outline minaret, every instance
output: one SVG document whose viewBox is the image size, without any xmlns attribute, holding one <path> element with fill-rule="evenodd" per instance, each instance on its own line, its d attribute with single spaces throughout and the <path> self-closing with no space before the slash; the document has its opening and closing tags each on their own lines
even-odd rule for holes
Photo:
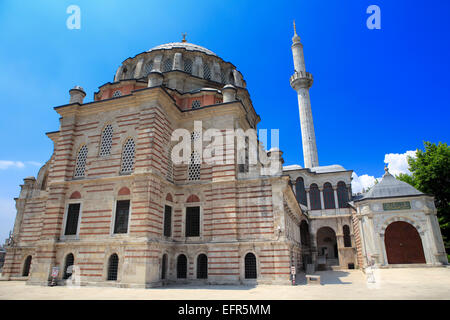
<svg viewBox="0 0 450 320">
<path fill-rule="evenodd" d="M 304 160 L 304 168 L 310 168 L 319 166 L 315 134 L 311 109 L 309 90 L 313 83 L 313 76 L 305 70 L 305 66 L 303 50 L 303 46 L 300 41 L 300 38 L 296 32 L 295 20 L 294 22 L 294 34 L 292 48 L 295 72 L 290 79 L 290 83 L 293 89 L 297 92 L 298 98 L 303 150 Z"/>
</svg>

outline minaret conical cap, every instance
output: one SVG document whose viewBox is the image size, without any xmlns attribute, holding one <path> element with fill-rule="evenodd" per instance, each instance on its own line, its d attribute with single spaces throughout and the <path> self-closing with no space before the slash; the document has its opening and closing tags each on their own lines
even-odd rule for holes
<svg viewBox="0 0 450 320">
<path fill-rule="evenodd" d="M 295 19 L 293 22 L 294 31 L 294 35 L 292 39 L 292 42 L 295 43 L 299 43 L 300 41 L 300 37 L 297 35 L 296 30 Z"/>
</svg>

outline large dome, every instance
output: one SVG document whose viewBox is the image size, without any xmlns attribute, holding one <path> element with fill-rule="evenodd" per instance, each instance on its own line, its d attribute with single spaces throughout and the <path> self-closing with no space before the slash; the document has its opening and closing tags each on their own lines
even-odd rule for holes
<svg viewBox="0 0 450 320">
<path fill-rule="evenodd" d="M 175 48 L 183 48 L 189 51 L 197 51 L 205 53 L 209 55 L 212 55 L 217 56 L 215 53 L 208 49 L 201 46 L 186 42 L 174 42 L 170 43 L 159 45 L 147 51 L 149 52 L 155 50 L 165 49 L 169 50 Z"/>
</svg>

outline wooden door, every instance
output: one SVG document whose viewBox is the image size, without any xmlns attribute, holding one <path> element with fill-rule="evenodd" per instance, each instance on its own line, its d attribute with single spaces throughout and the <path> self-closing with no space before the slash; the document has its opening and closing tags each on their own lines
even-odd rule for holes
<svg viewBox="0 0 450 320">
<path fill-rule="evenodd" d="M 422 263 L 426 263 L 423 250 L 422 242 L 420 236 L 415 227 L 408 223 L 402 221 L 398 221 L 390 224 L 387 228 L 385 234 L 385 246 L 389 265 L 390 264 L 399 264 Z"/>
</svg>

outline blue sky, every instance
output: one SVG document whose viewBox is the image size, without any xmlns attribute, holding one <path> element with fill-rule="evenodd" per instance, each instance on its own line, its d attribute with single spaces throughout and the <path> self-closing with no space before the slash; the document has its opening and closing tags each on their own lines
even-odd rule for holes
<svg viewBox="0 0 450 320">
<path fill-rule="evenodd" d="M 340 164 L 361 176 L 378 177 L 382 175 L 386 154 L 400 154 L 422 147 L 424 141 L 449 142 L 450 63 L 449 59 L 450 1 L 378 1 L 373 0 L 323 1 L 172 1 L 65 0 L 27 1 L 0 0 L 0 90 L 2 98 L 0 165 L 0 239 L 1 243 L 13 226 L 15 214 L 13 197 L 17 197 L 24 177 L 37 174 L 40 165 L 49 159 L 53 149 L 51 141 L 43 133 L 59 129 L 58 116 L 52 107 L 68 103 L 68 89 L 80 84 L 87 92 L 86 101 L 92 101 L 94 93 L 100 85 L 112 80 L 117 68 L 123 60 L 160 44 L 181 40 L 181 33 L 186 32 L 188 41 L 206 47 L 233 64 L 243 73 L 255 108 L 262 120 L 258 128 L 280 128 L 280 146 L 284 153 L 285 164 L 303 164 L 297 98 L 288 81 L 294 69 L 291 54 L 292 22 L 294 18 L 304 47 L 307 70 L 314 75 L 315 81 L 310 91 L 320 165 Z M 66 28 L 67 8 L 72 3 L 81 8 L 81 30 L 70 30 Z M 381 30 L 368 30 L 366 8 L 373 3 L 381 7 Z"/>
</svg>

